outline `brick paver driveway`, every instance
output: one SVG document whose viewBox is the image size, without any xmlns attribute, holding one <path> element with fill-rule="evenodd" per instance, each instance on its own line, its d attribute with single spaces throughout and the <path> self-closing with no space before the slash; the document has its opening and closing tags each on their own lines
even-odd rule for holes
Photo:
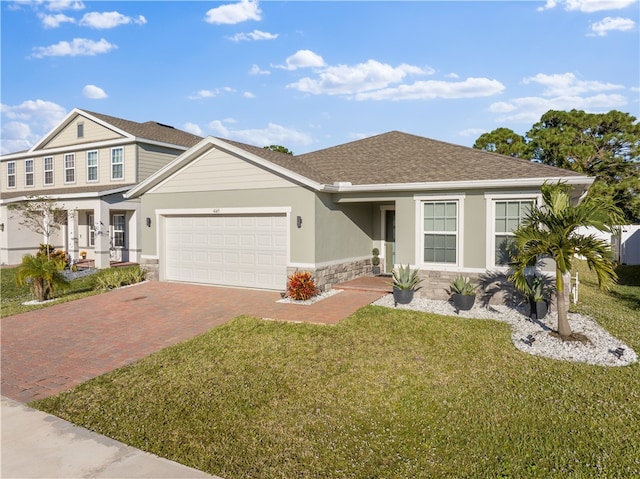
<svg viewBox="0 0 640 479">
<path fill-rule="evenodd" d="M 246 314 L 264 318 L 333 324 L 341 320 L 359 308 L 374 301 L 385 293 L 377 292 L 345 291 L 309 306 L 277 303 L 280 293 L 163 282 L 148 282 L 142 284 L 2 319 L 1 358 L 1 395 L 24 403 L 50 396 L 119 367 L 129 364 L 163 348 L 191 338 L 225 322 L 240 314 Z"/>
</svg>

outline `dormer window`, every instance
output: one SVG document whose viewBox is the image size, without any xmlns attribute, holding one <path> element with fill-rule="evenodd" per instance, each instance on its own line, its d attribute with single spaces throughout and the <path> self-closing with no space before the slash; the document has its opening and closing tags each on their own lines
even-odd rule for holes
<svg viewBox="0 0 640 479">
<path fill-rule="evenodd" d="M 77 124 L 77 138 L 83 138 L 84 136 L 84 123 L 80 122 L 78 123 Z"/>
</svg>

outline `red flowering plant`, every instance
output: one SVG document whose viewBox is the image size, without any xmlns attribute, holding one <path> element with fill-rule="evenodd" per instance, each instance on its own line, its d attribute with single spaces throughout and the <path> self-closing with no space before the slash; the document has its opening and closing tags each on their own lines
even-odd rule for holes
<svg viewBox="0 0 640 479">
<path fill-rule="evenodd" d="M 288 277 L 286 296 L 294 300 L 300 300 L 302 301 L 310 299 L 318 294 L 318 290 L 316 286 L 315 281 L 310 273 L 297 271 Z"/>
</svg>

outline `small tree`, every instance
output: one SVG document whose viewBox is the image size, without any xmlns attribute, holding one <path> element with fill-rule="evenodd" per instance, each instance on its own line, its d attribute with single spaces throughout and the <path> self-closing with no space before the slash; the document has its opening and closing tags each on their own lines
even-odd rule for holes
<svg viewBox="0 0 640 479">
<path fill-rule="evenodd" d="M 43 235 L 45 245 L 50 245 L 50 239 L 54 231 L 58 231 L 67 220 L 67 213 L 65 209 L 51 198 L 44 196 L 28 196 L 26 200 L 10 204 L 9 209 L 18 213 L 21 217 L 19 224 L 29 229 L 37 234 Z"/>
<path fill-rule="evenodd" d="M 542 257 L 553 258 L 556 266 L 556 282 L 558 322 L 558 332 L 563 339 L 571 336 L 572 332 L 568 320 L 568 305 L 565 299 L 565 287 L 563 275 L 571 271 L 574 257 L 579 255 L 585 258 L 590 269 L 595 270 L 601 289 L 607 289 L 617 280 L 610 245 L 592 235 L 583 235 L 576 232 L 579 227 L 592 226 L 602 231 L 610 231 L 624 219 L 621 210 L 605 199 L 589 197 L 575 207 L 571 204 L 570 187 L 565 183 L 559 182 L 555 184 L 545 183 L 542 188 L 544 205 L 532 208 L 515 233 L 516 254 L 512 263 L 513 268 L 511 278 L 520 290 L 525 291 L 528 287 L 525 269 Z"/>
<path fill-rule="evenodd" d="M 272 144 L 273 145 L 265 146 L 262 148 L 267 149 L 274 151 L 290 155 L 293 155 L 293 151 L 292 151 L 285 147 L 284 146 Z"/>
<path fill-rule="evenodd" d="M 64 267 L 64 261 L 57 259 L 51 259 L 44 255 L 30 255 L 28 254 L 23 256 L 21 265 L 17 269 L 16 282 L 20 287 L 29 284 L 33 294 L 38 301 L 42 302 L 52 298 L 56 289 L 63 289 L 68 286 L 68 282 L 61 271 Z"/>
</svg>

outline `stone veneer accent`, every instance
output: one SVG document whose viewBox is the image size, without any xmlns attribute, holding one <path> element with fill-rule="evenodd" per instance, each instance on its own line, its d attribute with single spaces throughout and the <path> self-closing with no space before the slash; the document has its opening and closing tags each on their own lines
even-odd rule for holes
<svg viewBox="0 0 640 479">
<path fill-rule="evenodd" d="M 142 268 L 147 271 L 147 275 L 146 279 L 150 281 L 159 281 L 159 260 L 155 259 L 141 258 L 139 263 Z"/>
<path fill-rule="evenodd" d="M 371 275 L 371 258 L 352 261 L 324 266 L 316 269 L 308 270 L 290 267 L 286 269 L 288 276 L 297 271 L 307 271 L 311 272 L 316 282 L 316 285 L 321 292 L 329 291 L 334 285 L 364 276 Z"/>
</svg>

